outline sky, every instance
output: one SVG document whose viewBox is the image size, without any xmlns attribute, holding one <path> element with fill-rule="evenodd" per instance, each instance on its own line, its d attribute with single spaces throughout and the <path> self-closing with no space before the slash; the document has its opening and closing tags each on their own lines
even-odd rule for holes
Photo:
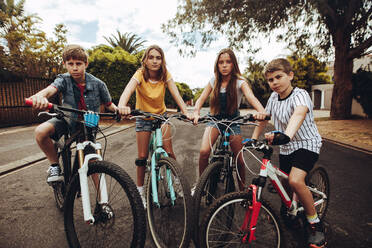
<svg viewBox="0 0 372 248">
<path fill-rule="evenodd" d="M 87 49 L 100 44 L 108 44 L 104 37 L 111 37 L 118 30 L 122 33 L 129 32 L 138 35 L 142 40 L 146 40 L 145 47 L 154 44 L 159 45 L 164 51 L 168 69 L 173 77 L 174 81 L 179 82 L 187 83 L 191 89 L 205 86 L 213 74 L 213 68 L 216 57 L 219 51 L 223 48 L 228 47 L 228 43 L 225 38 L 221 36 L 221 38 L 214 42 L 206 49 L 197 53 L 195 57 L 182 57 L 177 53 L 179 48 L 170 42 L 170 38 L 162 32 L 161 25 L 174 17 L 177 11 L 177 6 L 178 0 L 159 0 L 155 1 L 143 0 L 59 0 L 52 1 L 48 0 L 26 0 L 25 5 L 25 10 L 27 14 L 35 14 L 42 18 L 40 29 L 47 33 L 48 37 L 53 37 L 53 31 L 56 24 L 62 23 L 66 26 L 68 31 L 67 38 L 68 43 L 73 44 L 79 44 Z M 255 43 L 256 46 L 262 46 L 266 49 L 255 55 L 256 61 L 269 61 L 280 56 L 284 56 L 288 54 L 284 44 L 282 44 L 266 40 L 260 40 Z M 237 56 L 241 72 L 246 68 L 245 60 L 253 54 L 236 51 Z"/>
</svg>

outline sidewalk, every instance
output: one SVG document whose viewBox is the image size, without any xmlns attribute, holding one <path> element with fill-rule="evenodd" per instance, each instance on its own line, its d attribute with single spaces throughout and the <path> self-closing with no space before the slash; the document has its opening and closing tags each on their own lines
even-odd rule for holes
<svg viewBox="0 0 372 248">
<path fill-rule="evenodd" d="M 2 158 L 0 161 L 0 176 L 6 173 L 17 169 L 25 166 L 32 163 L 45 159 L 45 156 L 36 143 L 34 136 L 34 131 L 37 125 L 30 125 L 26 126 L 21 126 L 5 128 L 0 128 L 0 157 Z M 115 124 L 103 133 L 107 136 L 109 136 L 129 128 L 135 124 L 127 124 L 119 125 Z M 102 134 L 98 134 L 97 139 L 99 140 L 102 136 Z M 102 129 L 106 126 L 102 125 Z"/>
</svg>

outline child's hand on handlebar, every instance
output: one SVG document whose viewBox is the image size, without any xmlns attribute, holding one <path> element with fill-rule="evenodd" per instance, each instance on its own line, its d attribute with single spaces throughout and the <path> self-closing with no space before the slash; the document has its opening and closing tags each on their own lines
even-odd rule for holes
<svg viewBox="0 0 372 248">
<path fill-rule="evenodd" d="M 194 125 L 197 125 L 198 123 L 198 121 L 200 117 L 200 113 L 198 111 L 194 111 L 193 114 L 193 121 Z"/>
<path fill-rule="evenodd" d="M 269 145 L 282 145 L 286 144 L 290 142 L 290 137 L 284 133 L 279 131 L 271 131 L 273 132 L 265 133 L 265 138 L 267 141 Z"/>
<path fill-rule="evenodd" d="M 187 111 L 182 113 L 184 115 L 185 115 L 188 120 L 193 120 L 194 117 L 192 113 L 190 113 Z"/>
<path fill-rule="evenodd" d="M 35 109 L 40 110 L 44 110 L 48 109 L 49 103 L 48 99 L 46 97 L 38 95 L 34 95 L 28 98 L 28 99 L 32 101 L 32 108 Z"/>
<path fill-rule="evenodd" d="M 118 106 L 118 110 L 119 114 L 125 117 L 128 117 L 130 115 L 131 111 L 130 107 L 128 106 L 122 106 L 124 107 Z"/>
<path fill-rule="evenodd" d="M 254 114 L 254 118 L 259 121 L 264 121 L 267 115 L 267 114 L 263 112 L 259 112 Z"/>
</svg>

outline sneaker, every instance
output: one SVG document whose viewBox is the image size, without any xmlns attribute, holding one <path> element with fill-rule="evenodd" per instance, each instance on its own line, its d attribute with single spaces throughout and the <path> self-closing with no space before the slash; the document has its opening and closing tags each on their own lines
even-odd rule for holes
<svg viewBox="0 0 372 248">
<path fill-rule="evenodd" d="M 47 169 L 48 174 L 47 179 L 47 183 L 50 183 L 59 181 L 63 181 L 63 175 L 62 177 L 60 166 L 50 166 L 48 170 Z"/>
<path fill-rule="evenodd" d="M 141 198 L 144 208 L 145 209 L 146 209 L 146 205 L 147 207 L 145 192 L 143 191 L 141 192 L 139 192 Z"/>
<path fill-rule="evenodd" d="M 313 223 L 309 224 L 308 243 L 310 248 L 324 248 L 326 244 L 325 236 L 324 231 L 324 227 L 321 221 L 317 223 Z"/>
<path fill-rule="evenodd" d="M 174 189 L 177 195 L 182 198 L 184 197 L 184 192 L 183 194 L 182 186 L 181 186 L 179 178 L 175 178 L 174 183 Z"/>
</svg>

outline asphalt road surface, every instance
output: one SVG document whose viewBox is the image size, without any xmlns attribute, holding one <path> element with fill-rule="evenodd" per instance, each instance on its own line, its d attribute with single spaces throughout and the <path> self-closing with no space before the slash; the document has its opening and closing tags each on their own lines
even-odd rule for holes
<svg viewBox="0 0 372 248">
<path fill-rule="evenodd" d="M 52 190 L 45 182 L 48 165 L 47 161 L 43 160 L 28 167 L 13 172 L 0 177 L 0 248 L 12 247 L 19 248 L 27 247 L 31 248 L 50 247 L 68 247 L 64 232 L 63 215 L 56 209 Z M 371 180 L 372 170 L 372 155 L 357 151 L 324 141 L 319 163 L 327 169 L 331 183 L 330 204 L 327 215 L 327 221 L 330 225 L 329 242 L 328 247 L 347 248 L 358 247 L 363 248 L 372 247 L 372 186 Z M 173 139 L 174 150 L 178 161 L 191 186 L 196 180 L 200 141 L 204 129 L 203 125 L 196 127 L 183 122 L 176 121 L 176 129 Z M 109 137 L 105 156 L 105 160 L 116 163 L 125 169 L 131 177 L 135 179 L 135 167 L 134 162 L 137 152 L 134 127 Z M 11 149 L 2 145 L 2 149 L 6 151 L 6 155 L 20 157 L 33 155 L 28 151 L 23 151 L 18 147 Z M 27 135 L 22 136 L 24 144 L 29 144 L 33 139 L 32 131 Z M 264 192 L 267 196 L 279 207 L 279 198 Z M 243 135 L 249 137 L 252 128 L 244 128 Z M 148 231 L 146 247 L 152 247 Z M 273 164 L 277 163 L 277 159 L 274 155 Z"/>
</svg>

